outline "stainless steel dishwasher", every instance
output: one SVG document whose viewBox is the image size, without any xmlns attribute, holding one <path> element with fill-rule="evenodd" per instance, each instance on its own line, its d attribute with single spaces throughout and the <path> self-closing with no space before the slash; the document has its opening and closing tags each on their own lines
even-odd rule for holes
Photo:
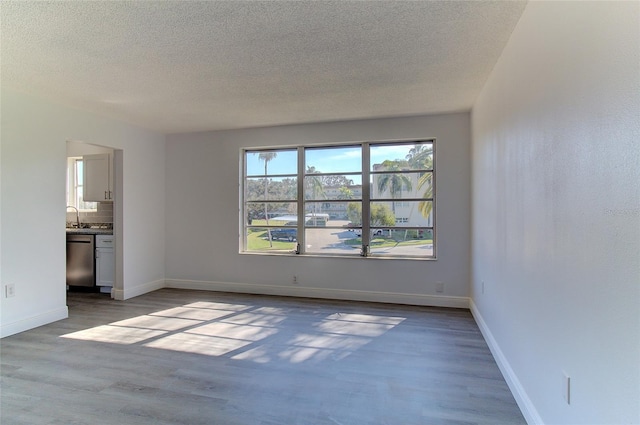
<svg viewBox="0 0 640 425">
<path fill-rule="evenodd" d="M 95 242 L 94 235 L 84 234 L 68 234 L 66 238 L 66 282 L 68 286 L 95 287 Z"/>
</svg>

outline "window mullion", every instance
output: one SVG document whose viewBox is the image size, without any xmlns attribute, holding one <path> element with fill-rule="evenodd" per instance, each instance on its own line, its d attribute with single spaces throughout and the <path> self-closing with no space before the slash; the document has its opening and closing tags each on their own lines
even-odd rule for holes
<svg viewBox="0 0 640 425">
<path fill-rule="evenodd" d="M 83 177 L 79 175 L 78 166 L 80 161 L 83 161 L 77 158 L 74 162 L 74 181 L 73 186 L 74 200 L 74 204 L 76 208 L 80 209 L 81 205 L 81 202 L 79 194 L 79 189 L 80 185 L 79 183 Z"/>
<path fill-rule="evenodd" d="M 362 215 L 362 228 L 361 237 L 363 254 L 364 256 L 368 255 L 370 240 L 370 192 L 371 194 L 370 185 L 370 145 L 366 142 L 362 144 L 362 209 L 361 207 Z"/>
<path fill-rule="evenodd" d="M 297 185 L 297 240 L 298 248 L 297 253 L 301 254 L 305 254 L 305 233 L 304 229 L 305 221 L 305 198 L 304 194 L 305 172 L 305 147 L 297 147 L 298 150 Z"/>
</svg>

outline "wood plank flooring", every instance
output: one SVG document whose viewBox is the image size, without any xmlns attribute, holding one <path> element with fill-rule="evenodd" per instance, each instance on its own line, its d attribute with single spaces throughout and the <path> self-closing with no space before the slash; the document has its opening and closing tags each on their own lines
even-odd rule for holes
<svg viewBox="0 0 640 425">
<path fill-rule="evenodd" d="M 290 425 L 427 424 L 431 425 L 526 424 L 472 317 L 468 310 L 414 307 L 165 289 L 122 302 L 114 301 L 101 294 L 70 293 L 67 299 L 71 318 L 0 340 L 1 373 L 0 420 L 1 425 L 36 424 L 153 424 Z"/>
</svg>

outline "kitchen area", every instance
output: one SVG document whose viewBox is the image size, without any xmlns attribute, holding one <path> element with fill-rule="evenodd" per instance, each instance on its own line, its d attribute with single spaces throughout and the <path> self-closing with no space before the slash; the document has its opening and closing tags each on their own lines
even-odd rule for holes
<svg viewBox="0 0 640 425">
<path fill-rule="evenodd" d="M 66 222 L 66 279 L 67 291 L 80 292 L 96 292 L 107 294 L 112 298 L 115 279 L 114 201 L 113 149 L 76 142 L 67 142 L 67 174 L 66 189 L 67 199 Z"/>
</svg>

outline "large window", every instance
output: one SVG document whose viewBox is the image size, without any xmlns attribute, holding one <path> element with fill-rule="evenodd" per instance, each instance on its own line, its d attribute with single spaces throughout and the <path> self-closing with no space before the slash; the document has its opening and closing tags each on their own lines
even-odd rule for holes
<svg viewBox="0 0 640 425">
<path fill-rule="evenodd" d="M 243 233 L 241 251 L 256 253 L 285 253 L 372 257 L 435 258 L 435 144 L 433 140 L 405 142 L 368 142 L 346 145 L 300 147 L 277 149 L 248 149 L 243 151 L 243 197 L 242 201 Z"/>
</svg>

